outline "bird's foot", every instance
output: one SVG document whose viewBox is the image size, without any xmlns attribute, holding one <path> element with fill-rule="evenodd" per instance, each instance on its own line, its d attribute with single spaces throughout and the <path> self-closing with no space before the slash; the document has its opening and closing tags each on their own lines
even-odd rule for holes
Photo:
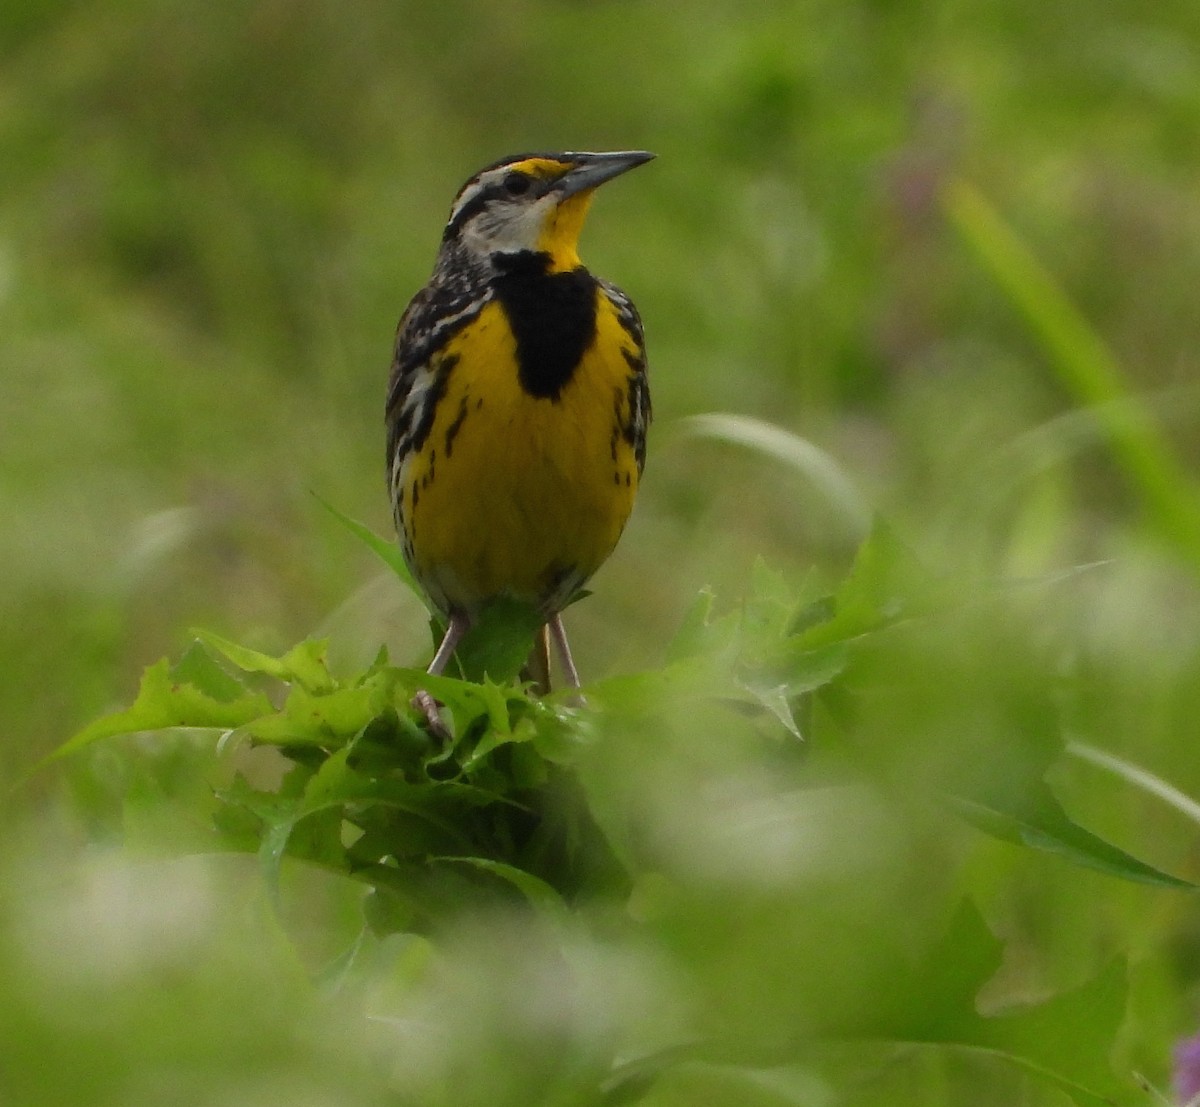
<svg viewBox="0 0 1200 1107">
<path fill-rule="evenodd" d="M 452 741 L 452 735 L 441 715 L 439 702 L 427 691 L 422 689 L 417 691 L 412 698 L 410 705 L 424 717 L 431 734 L 445 742 Z"/>
</svg>

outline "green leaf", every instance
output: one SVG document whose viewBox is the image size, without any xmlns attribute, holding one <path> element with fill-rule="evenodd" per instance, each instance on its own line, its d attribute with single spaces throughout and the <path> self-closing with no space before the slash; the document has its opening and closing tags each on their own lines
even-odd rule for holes
<svg viewBox="0 0 1200 1107">
<path fill-rule="evenodd" d="M 784 637 L 788 632 L 798 609 L 805 605 L 810 597 L 812 575 L 799 585 L 780 572 L 768 566 L 763 558 L 757 557 L 751 568 L 749 593 L 744 601 L 742 613 L 742 629 L 746 637 L 755 644 L 764 644 Z"/>
<path fill-rule="evenodd" d="M 193 629 L 194 635 L 244 671 L 265 673 L 287 683 L 295 682 L 311 692 L 319 693 L 331 690 L 336 686 L 326 664 L 328 640 L 307 640 L 300 643 L 278 658 L 242 646 L 207 630 Z"/>
<path fill-rule="evenodd" d="M 171 667 L 171 677 L 176 682 L 189 684 L 212 699 L 226 703 L 234 701 L 247 693 L 247 688 L 222 668 L 200 641 L 194 641 L 182 657 Z"/>
<path fill-rule="evenodd" d="M 920 1007 L 910 1004 L 907 1010 L 916 1014 L 919 1021 L 904 1028 L 904 1036 L 923 1041 L 954 1041 L 964 1025 L 974 1025 L 979 1019 L 976 1006 L 976 995 L 1001 966 L 1004 945 L 990 931 L 975 905 L 967 899 L 959 904 L 945 933 L 928 954 L 912 988 L 912 994 L 920 997 Z"/>
<path fill-rule="evenodd" d="M 818 606 L 808 605 L 799 612 L 792 623 L 795 642 L 806 651 L 851 639 L 891 625 L 903 619 L 927 613 L 941 597 L 941 589 L 911 551 L 882 518 L 877 518 L 870 535 L 860 548 L 850 573 L 829 601 L 818 601 Z M 827 618 L 818 618 L 825 612 L 829 613 Z"/>
<path fill-rule="evenodd" d="M 828 1083 L 802 1067 L 793 1065 L 762 1067 L 690 1059 L 678 1049 L 673 1057 L 669 1052 L 662 1060 L 652 1060 L 649 1068 L 630 1072 L 622 1065 L 623 1084 L 606 1084 L 601 1102 L 603 1107 L 646 1102 L 646 1093 L 654 1082 L 658 1084 L 651 1101 L 672 1104 L 696 1104 L 747 1107 L 810 1107 L 835 1103 Z"/>
<path fill-rule="evenodd" d="M 1044 781 L 1028 782 L 1019 796 L 1010 793 L 998 796 L 951 796 L 951 804 L 969 823 L 993 837 L 1056 854 L 1074 863 L 1134 882 L 1176 889 L 1194 889 L 1196 885 L 1166 873 L 1136 858 L 1075 823 L 1067 814 Z"/>
<path fill-rule="evenodd" d="M 413 682 L 411 687 L 426 690 L 446 709 L 443 715 L 449 714 L 452 739 L 450 745 L 444 748 L 438 760 L 449 760 L 457 753 L 459 741 L 480 724 L 480 720 L 488 719 L 492 710 L 492 704 L 485 685 L 456 677 L 430 674 L 417 670 L 400 670 Z"/>
<path fill-rule="evenodd" d="M 403 552 L 396 541 L 383 538 L 364 524 L 347 516 L 314 492 L 313 497 L 350 532 L 358 538 L 390 568 L 394 575 L 428 607 L 428 601 L 423 591 L 417 583 L 404 559 Z"/>
<path fill-rule="evenodd" d="M 451 851 L 470 852 L 473 844 L 461 828 L 467 811 L 498 799 L 465 786 L 448 783 L 411 784 L 394 778 L 372 779 L 353 770 L 349 761 L 351 751 L 348 747 L 332 753 L 306 781 L 300 796 L 257 792 L 241 780 L 219 794 L 223 802 L 246 808 L 263 822 L 258 852 L 260 866 L 273 897 L 277 899 L 282 860 L 289 855 L 352 872 L 365 861 L 378 862 L 386 855 L 404 857 Z M 385 829 L 373 835 L 377 857 L 368 857 L 360 842 L 355 844 L 353 864 L 342 844 L 342 822 L 350 820 L 371 830 L 373 808 L 399 812 L 406 818 L 386 820 Z M 409 825 L 418 828 L 416 850 L 403 838 Z"/>
<path fill-rule="evenodd" d="M 392 705 L 395 687 L 404 671 L 385 668 L 358 686 L 338 688 L 322 693 L 313 693 L 301 684 L 292 685 L 282 711 L 254 721 L 245 728 L 255 741 L 277 745 L 309 745 L 321 747 L 340 746 L 349 741 Z"/>
<path fill-rule="evenodd" d="M 622 717 L 654 716 L 668 704 L 690 704 L 729 698 L 743 702 L 747 699 L 745 689 L 738 684 L 729 659 L 702 654 L 672 662 L 656 669 L 610 677 L 589 684 L 587 692 L 589 705 L 600 707 Z"/>
<path fill-rule="evenodd" d="M 850 657 L 849 646 L 844 642 L 837 642 L 823 647 L 811 648 L 806 645 L 802 636 L 797 636 L 777 646 L 763 656 L 760 668 L 777 682 L 776 686 L 789 698 L 824 687 L 836 679 L 845 669 Z"/>
<path fill-rule="evenodd" d="M 486 731 L 473 748 L 461 761 L 464 772 L 469 773 L 498 747 L 517 741 L 527 741 L 533 737 L 533 729 L 528 719 L 524 720 L 527 725 L 514 727 L 510 718 L 509 699 L 505 689 L 486 679 L 479 687 L 481 700 L 485 706 L 488 723 Z"/>
<path fill-rule="evenodd" d="M 455 655 L 463 677 L 472 681 L 482 681 L 486 677 L 497 682 L 512 681 L 525 665 L 532 648 L 534 636 L 546 620 L 532 605 L 511 598 L 502 598 L 493 601 L 485 608 L 458 646 Z"/>
<path fill-rule="evenodd" d="M 802 739 L 802 735 L 795 718 L 788 687 L 784 684 L 773 684 L 750 680 L 743 680 L 738 683 L 749 695 L 751 699 L 772 716 L 795 738 Z"/>
<path fill-rule="evenodd" d="M 259 863 L 272 898 L 278 904 L 280 875 L 282 860 L 297 827 L 302 821 L 320 813 L 333 813 L 334 818 L 324 820 L 320 828 L 323 841 L 311 839 L 303 854 L 310 859 L 322 858 L 329 861 L 344 855 L 340 839 L 341 821 L 340 809 L 345 801 L 343 793 L 347 792 L 347 778 L 352 775 L 346 764 L 348 750 L 342 749 L 329 756 L 307 783 L 302 797 L 288 808 L 275 809 L 275 818 L 268 822 L 259 850 Z"/>
<path fill-rule="evenodd" d="M 41 761 L 36 768 L 50 761 L 75 753 L 98 740 L 121 734 L 181 727 L 195 728 L 234 729 L 271 713 L 275 710 L 267 697 L 260 693 L 245 693 L 232 700 L 214 698 L 187 682 L 179 682 L 174 678 L 168 660 L 164 658 L 144 671 L 136 699 L 130 708 L 98 719 L 76 734 Z"/>
<path fill-rule="evenodd" d="M 491 874 L 511 885 L 533 906 L 549 916 L 562 920 L 566 920 L 566 905 L 557 891 L 543 880 L 521 868 L 493 859 L 477 856 L 440 856 L 428 858 L 432 862 L 466 865 Z"/>
<path fill-rule="evenodd" d="M 1081 1104 L 1108 1107 L 1119 1088 L 1109 1060 L 1126 1013 L 1128 987 L 1125 963 L 1117 959 L 1090 981 L 1041 1003 L 1010 1011 L 975 1023 L 972 1044 L 995 1052 L 1057 1085 Z"/>
<path fill-rule="evenodd" d="M 684 660 L 702 655 L 726 655 L 732 658 L 736 650 L 741 623 L 736 612 L 731 612 L 719 617 L 714 617 L 715 593 L 707 587 L 700 591 L 685 615 L 679 628 L 667 649 L 666 657 L 669 663 Z"/>
<path fill-rule="evenodd" d="M 1123 964 L 1112 964 L 1088 983 L 1038 1004 L 1015 1008 L 988 1017 L 978 1013 L 975 996 L 1001 964 L 1002 944 L 992 935 L 974 905 L 965 901 L 958 909 L 944 938 L 932 948 L 910 984 L 909 995 L 920 997 L 920 1005 L 906 1003 L 894 1032 L 897 1039 L 988 1051 L 1041 1077 L 1088 1106 L 1110 1103 L 1117 1084 L 1109 1058 L 1125 1015 L 1127 991 Z M 919 1014 L 916 1022 L 907 1021 L 913 1012 Z"/>
<path fill-rule="evenodd" d="M 741 630 L 741 656 L 738 663 L 738 681 L 756 703 L 768 711 L 795 737 L 802 737 L 795 716 L 796 698 L 828 684 L 842 672 L 849 658 L 845 642 L 810 646 L 796 627 L 799 620 L 805 629 L 814 624 L 810 621 L 815 588 L 812 574 L 799 585 L 767 567 L 760 558 L 752 568 L 752 591 L 743 608 Z M 824 620 L 831 618 L 834 610 L 831 604 Z"/>
<path fill-rule="evenodd" d="M 649 1090 L 662 1075 L 686 1061 L 698 1050 L 693 1043 L 669 1046 L 615 1065 L 602 1086 L 602 1107 L 623 1107 L 642 1102 Z"/>
</svg>

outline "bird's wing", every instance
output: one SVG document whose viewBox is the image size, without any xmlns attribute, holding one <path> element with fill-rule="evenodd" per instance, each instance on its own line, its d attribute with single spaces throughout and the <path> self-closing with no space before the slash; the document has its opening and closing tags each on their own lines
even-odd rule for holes
<svg viewBox="0 0 1200 1107">
<path fill-rule="evenodd" d="M 621 289 L 607 281 L 599 280 L 600 288 L 616 311 L 619 322 L 632 341 L 635 353 L 626 357 L 630 367 L 628 403 L 628 423 L 625 433 L 633 445 L 639 476 L 644 466 L 646 433 L 652 418 L 652 408 L 649 390 L 644 329 L 638 312 L 632 301 Z"/>
<path fill-rule="evenodd" d="M 491 289 L 468 281 L 435 280 L 416 294 L 398 323 L 386 403 L 387 463 L 391 486 L 395 488 L 400 467 L 407 455 L 428 430 L 436 402 L 445 383 L 444 374 L 451 367 L 445 361 L 439 362 L 438 353 L 457 332 L 479 313 L 492 297 Z"/>
</svg>

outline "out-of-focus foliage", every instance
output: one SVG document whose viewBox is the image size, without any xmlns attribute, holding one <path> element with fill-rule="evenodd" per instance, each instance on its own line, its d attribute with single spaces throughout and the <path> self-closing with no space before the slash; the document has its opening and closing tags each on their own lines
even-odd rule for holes
<svg viewBox="0 0 1200 1107">
<path fill-rule="evenodd" d="M 93 722 L 56 754 L 78 755 L 115 736 L 150 732 L 160 757 L 177 731 L 218 735 L 220 756 L 199 769 L 205 778 L 227 777 L 192 814 L 208 816 L 192 851 L 253 850 L 278 910 L 283 861 L 291 859 L 366 885 L 362 927 L 335 966 L 342 980 L 391 936 L 422 936 L 440 951 L 446 934 L 468 920 L 547 933 L 549 957 L 568 931 L 593 951 L 626 956 L 631 948 L 673 949 L 675 927 L 708 929 L 715 900 L 731 877 L 741 902 L 698 948 L 678 954 L 671 970 L 703 990 L 725 929 L 755 900 L 781 907 L 813 885 L 882 876 L 879 892 L 919 864 L 909 840 L 915 833 L 953 835 L 952 811 L 1005 841 L 1035 847 L 1124 879 L 1178 889 L 1190 888 L 1072 823 L 1043 778 L 1063 752 L 1062 730 L 1042 679 L 1011 683 L 1045 663 L 1042 649 L 1005 640 L 1005 663 L 971 675 L 976 733 L 951 746 L 926 741 L 930 717 L 908 717 L 908 704 L 929 701 L 918 672 L 927 654 L 1028 624 L 1027 603 L 1003 593 L 988 600 L 989 630 L 981 629 L 954 585 L 931 580 L 887 527 L 878 526 L 836 592 L 821 596 L 757 565 L 744 609 L 719 615 L 703 594 L 670 646 L 665 667 L 598 683 L 589 705 L 563 710 L 512 687 L 536 626 L 506 604 L 487 613 L 458 651 L 466 679 L 435 677 L 376 660 L 367 670 L 339 680 L 327 667 L 325 641 L 308 641 L 275 658 L 204 633 L 177 663 L 151 666 L 130 709 Z M 968 899 L 947 920 L 935 909 L 901 925 L 872 899 L 816 909 L 755 943 L 789 985 L 781 995 L 728 1018 L 728 981 L 714 982 L 708 1002 L 669 1010 L 675 1041 L 618 1014 L 596 1042 L 574 1022 L 585 1014 L 567 958 L 545 984 L 561 1048 L 579 1056 L 579 1066 L 543 1075 L 545 1043 L 522 1044 L 532 1066 L 499 1101 L 648 1102 L 682 1076 L 719 1058 L 736 1083 L 799 1068 L 815 1081 L 830 1043 L 871 1060 L 880 1043 L 931 1051 L 980 1050 L 1087 1105 L 1118 1089 L 1109 1061 L 1127 1005 L 1123 959 L 1077 989 L 985 1016 L 975 1004 L 1002 961 L 1002 947 Z M 128 773 L 104 774 L 95 761 L 75 778 L 88 789 L 87 810 L 116 824 L 169 813 L 180 797 L 130 787 Z M 829 920 L 864 912 L 841 956 L 805 954 Z M 411 702 L 418 687 L 439 697 L 446 734 L 432 735 Z M 472 1092 L 455 1082 L 422 1090 L 417 1102 L 473 1103 Z M 470 1066 L 487 1089 L 502 1075 L 456 1047 L 449 1067 Z M 904 764 L 872 747 L 879 720 L 895 729 Z M 767 968 L 751 955 L 738 989 Z M 647 884 L 653 889 L 650 914 L 637 907 Z M 856 851 L 836 848 L 846 832 L 859 839 Z M 689 773 L 689 762 L 704 745 L 706 765 Z M 253 754 L 276 751 L 272 770 Z M 647 759 L 647 737 L 666 747 Z M 954 712 L 939 693 L 934 713 Z M 255 690 L 265 676 L 275 695 Z M 1037 583 L 1037 595 L 1064 581 Z M 692 799 L 678 810 L 680 786 Z"/>
<path fill-rule="evenodd" d="M 647 323 L 657 421 L 639 511 L 591 597 L 568 614 L 592 703 L 565 742 L 587 809 L 633 886 L 557 915 L 502 897 L 423 929 L 374 899 L 363 931 L 362 881 L 331 873 L 302 822 L 274 858 L 278 895 L 229 845 L 249 846 L 270 819 L 233 816 L 229 801 L 285 792 L 279 755 L 194 731 L 96 740 L 12 792 L 0 818 L 0 1099 L 6 1103 L 487 1104 L 898 1104 L 1065 1104 L 1088 1088 L 1121 1103 L 1145 1103 L 1135 1071 L 1166 1090 L 1172 1043 L 1200 1022 L 1200 929 L 1193 894 L 1160 881 L 1199 878 L 1194 796 L 1200 795 L 1200 601 L 1189 529 L 1199 455 L 1200 16 L 1194 3 L 773 3 L 526 0 L 432 4 L 19 0 L 0 8 L 0 575 L 1 767 L 14 780 L 72 733 L 134 699 L 139 673 L 167 654 L 157 707 L 199 687 L 219 729 L 284 709 L 272 680 L 305 665 L 337 691 L 386 647 L 402 667 L 428 657 L 424 610 L 309 494 L 385 533 L 381 403 L 394 319 L 428 272 L 450 196 L 477 166 L 516 149 L 646 147 L 660 160 L 597 199 L 582 254 L 635 297 Z M 197 624 L 259 656 L 294 668 L 241 679 L 186 635 Z M 858 554 L 864 518 L 879 512 L 900 538 Z M 730 663 L 700 683 L 680 676 L 698 656 Z M 321 665 L 291 643 L 327 638 Z"/>
</svg>

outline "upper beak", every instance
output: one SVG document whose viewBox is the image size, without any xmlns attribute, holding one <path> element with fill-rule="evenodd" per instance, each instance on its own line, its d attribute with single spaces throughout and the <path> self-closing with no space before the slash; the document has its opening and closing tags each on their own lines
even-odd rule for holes
<svg viewBox="0 0 1200 1107">
<path fill-rule="evenodd" d="M 617 151 L 594 153 L 574 153 L 569 155 L 574 163 L 573 167 L 555 182 L 553 190 L 558 192 L 563 199 L 583 191 L 589 190 L 613 178 L 654 158 L 655 154 L 645 151 Z"/>
</svg>

